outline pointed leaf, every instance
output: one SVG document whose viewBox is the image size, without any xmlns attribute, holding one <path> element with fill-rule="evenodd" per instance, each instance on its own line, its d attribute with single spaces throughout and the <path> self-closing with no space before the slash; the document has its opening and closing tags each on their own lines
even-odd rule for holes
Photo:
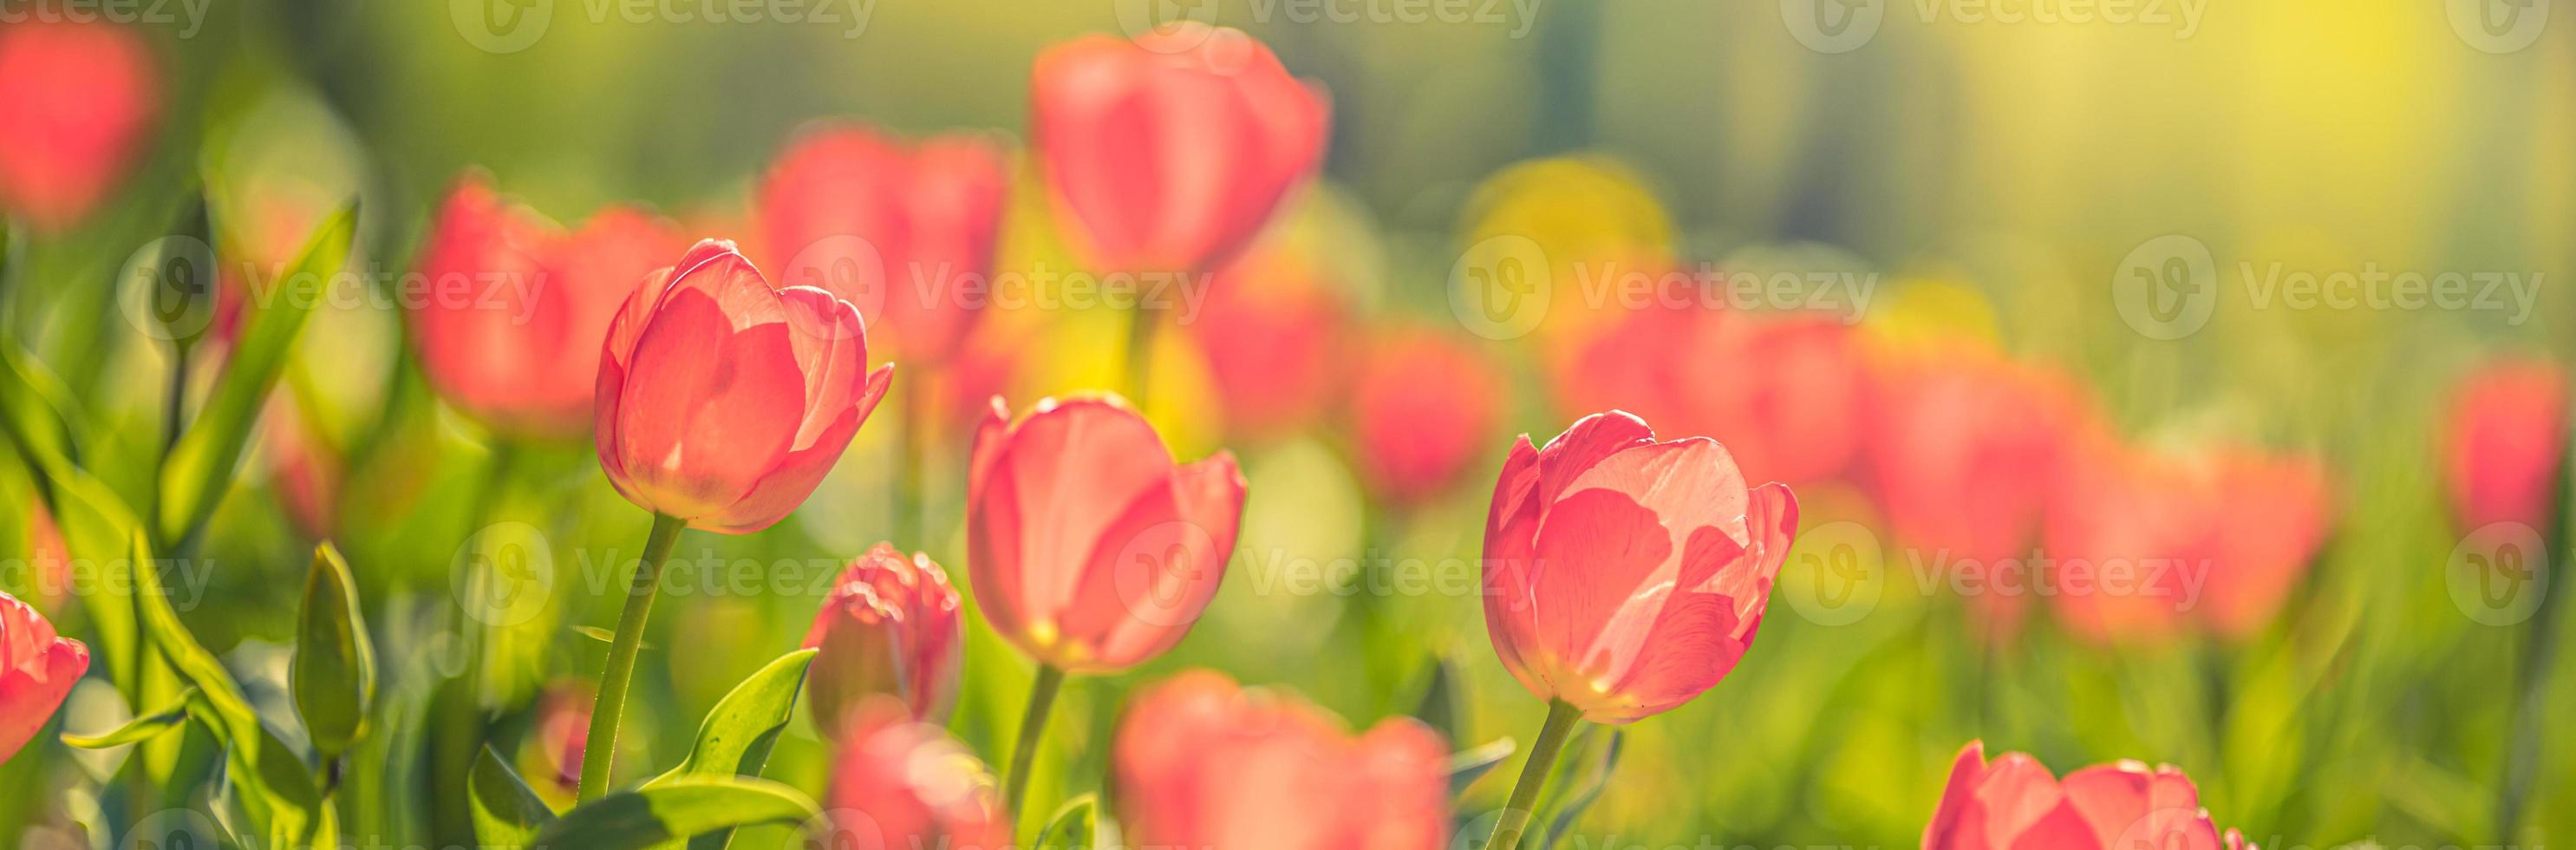
<svg viewBox="0 0 2576 850">
<path fill-rule="evenodd" d="M 294 846 L 310 842 L 321 803 L 319 790 L 300 756 L 267 730 L 222 663 L 193 638 L 171 608 L 149 546 L 138 531 L 131 545 L 132 558 L 120 564 L 127 575 L 109 578 L 130 580 L 135 608 L 144 636 L 181 680 L 197 690 L 189 702 L 189 716 L 206 725 L 223 747 L 227 778 L 251 822 L 247 827 L 263 835 L 268 846 Z"/>
<path fill-rule="evenodd" d="M 1049 821 L 1039 834 L 1031 850 L 1091 850 L 1112 846 L 1101 840 L 1102 819 L 1096 795 L 1086 793 L 1067 801 Z"/>
<path fill-rule="evenodd" d="M 469 781 L 469 798 L 477 841 L 487 847 L 502 848 L 531 846 L 539 833 L 557 820 L 557 814 L 509 767 L 487 746 L 482 748 L 474 763 Z"/>
<path fill-rule="evenodd" d="M 1588 761 L 1589 770 L 1582 776 L 1580 783 L 1572 788 L 1561 798 L 1542 847 L 1552 850 L 1563 836 L 1568 833 L 1580 815 L 1599 799 L 1617 763 L 1623 746 L 1624 730 L 1608 729 L 1608 734 L 1596 757 Z"/>
<path fill-rule="evenodd" d="M 86 749 L 106 749 L 146 740 L 181 727 L 188 718 L 187 702 L 195 696 L 195 689 L 189 689 L 176 703 L 150 715 L 136 718 L 113 730 L 97 735 L 79 735 L 66 732 L 59 737 L 69 746 Z"/>
<path fill-rule="evenodd" d="M 763 764 L 770 743 L 789 719 L 816 649 L 800 649 L 778 658 L 746 678 L 714 706 L 703 721 L 690 754 L 680 765 L 645 784 L 649 787 L 691 775 L 755 774 Z"/>
<path fill-rule="evenodd" d="M 1504 762 L 1516 749 L 1516 742 L 1508 736 L 1471 749 L 1454 753 L 1448 761 L 1448 789 L 1453 800 L 1461 795 L 1480 778 Z"/>
<path fill-rule="evenodd" d="M 290 670 L 290 688 L 298 714 L 303 720 L 316 750 L 327 761 L 346 751 L 362 732 L 375 687 L 374 656 L 348 565 L 335 548 L 326 542 L 316 548 L 305 586 L 296 644 Z"/>
<path fill-rule="evenodd" d="M 540 832 L 528 847 L 556 850 L 637 850 L 713 831 L 767 823 L 799 823 L 819 815 L 814 802 L 789 786 L 763 780 L 737 777 L 685 776 L 631 791 L 610 794 L 577 807 Z"/>
<path fill-rule="evenodd" d="M 1456 741 L 1461 739 L 1465 727 L 1461 716 L 1465 700 L 1458 692 L 1460 678 L 1455 668 L 1455 662 L 1446 653 L 1436 653 L 1429 659 L 1424 676 L 1427 681 L 1421 698 L 1411 715 L 1427 724 L 1445 740 Z"/>
</svg>

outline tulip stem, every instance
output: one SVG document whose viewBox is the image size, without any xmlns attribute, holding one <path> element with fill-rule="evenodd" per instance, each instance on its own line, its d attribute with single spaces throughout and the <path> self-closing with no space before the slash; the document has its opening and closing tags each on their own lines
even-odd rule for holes
<svg viewBox="0 0 2576 850">
<path fill-rule="evenodd" d="M 1130 307 L 1126 360 L 1129 399 L 1141 414 L 1144 410 L 1152 375 L 1152 359 L 1154 340 L 1158 325 L 1159 311 L 1143 302 Z"/>
<path fill-rule="evenodd" d="M 642 557 L 635 568 L 600 683 L 585 741 L 576 801 L 585 802 L 602 796 L 609 786 L 619 725 L 642 636 L 659 586 L 659 570 L 686 524 L 681 519 L 656 512 Z"/>
<path fill-rule="evenodd" d="M 1051 665 L 1039 664 L 1006 777 L 1006 805 L 1011 812 L 1021 812 L 1026 788 L 1038 745 L 1056 697 L 1065 678 L 1065 672 Z"/>
<path fill-rule="evenodd" d="M 1548 715 L 1510 796 L 1506 807 L 1500 814 L 1484 850 L 1513 850 L 1533 817 L 1537 797 L 1560 752 L 1581 716 L 1581 711 L 1563 700 L 1551 700 Z"/>
</svg>

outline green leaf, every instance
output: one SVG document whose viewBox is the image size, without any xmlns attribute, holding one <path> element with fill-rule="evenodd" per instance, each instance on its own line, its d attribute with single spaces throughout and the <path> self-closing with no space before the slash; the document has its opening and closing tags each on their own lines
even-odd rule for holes
<svg viewBox="0 0 2576 850">
<path fill-rule="evenodd" d="M 1472 749 L 1455 753 L 1450 758 L 1448 764 L 1448 790 L 1453 799 L 1461 795 L 1480 778 L 1504 762 L 1516 749 L 1516 743 L 1511 737 L 1504 737 Z"/>
<path fill-rule="evenodd" d="M 644 784 L 646 788 L 691 775 L 756 775 L 764 764 L 778 733 L 787 724 L 816 650 L 801 649 L 782 656 L 746 678 L 714 706 L 703 721 L 687 759 L 669 771 Z M 715 830 L 691 839 L 692 850 L 720 850 L 729 843 L 731 830 Z"/>
<path fill-rule="evenodd" d="M 73 397 L 68 387 L 35 357 L 14 343 L 0 345 L 0 430 L 4 430 L 31 467 L 53 475 L 73 463 L 78 454 L 72 426 Z"/>
<path fill-rule="evenodd" d="M 715 831 L 766 823 L 799 823 L 818 816 L 816 804 L 791 787 L 764 780 L 737 777 L 687 776 L 631 791 L 610 794 L 577 807 L 541 831 L 528 847 L 570 850 L 643 850 L 662 843 Z"/>
<path fill-rule="evenodd" d="M 1411 715 L 1431 727 L 1447 741 L 1460 741 L 1464 727 L 1462 716 L 1466 700 L 1458 691 L 1460 679 L 1453 659 L 1445 653 L 1436 653 L 1430 657 L 1423 676 L 1426 681 L 1421 698 Z"/>
<path fill-rule="evenodd" d="M 181 727 L 188 718 L 187 703 L 196 696 L 194 689 L 188 689 L 176 703 L 150 715 L 133 719 L 126 724 L 108 732 L 93 736 L 64 733 L 59 738 L 68 745 L 84 749 L 105 749 L 143 741 Z"/>
<path fill-rule="evenodd" d="M 1071 799 L 1058 809 L 1038 835 L 1031 850 L 1093 850 L 1118 846 L 1116 840 L 1108 834 L 1112 829 L 1107 819 L 1101 814 L 1097 795 L 1086 793 Z"/>
<path fill-rule="evenodd" d="M 1542 847 L 1552 850 L 1563 836 L 1568 833 L 1580 815 L 1599 799 L 1617 763 L 1623 746 L 1624 730 L 1608 729 L 1606 741 L 1598 750 L 1598 755 L 1588 760 L 1589 769 L 1578 784 L 1568 789 L 1559 801 Z"/>
<path fill-rule="evenodd" d="M 230 355 L 212 393 L 165 460 L 160 479 L 160 502 L 155 521 L 163 541 L 184 541 L 209 518 L 225 488 L 297 337 L 321 298 L 287 298 L 257 312 Z M 319 227 L 278 285 L 294 286 L 296 281 L 328 280 L 344 266 L 355 234 L 356 202 L 353 198 Z"/>
<path fill-rule="evenodd" d="M 306 582 L 299 621 L 298 638 L 290 668 L 290 688 L 298 714 L 302 718 L 316 750 L 326 762 L 345 752 L 362 733 L 376 683 L 375 661 L 348 564 L 327 541 L 316 548 Z"/>
<path fill-rule="evenodd" d="M 558 819 L 557 814 L 535 794 L 514 771 L 501 761 L 488 745 L 481 750 L 474 763 L 469 782 L 469 794 L 476 837 L 481 845 L 498 848 L 532 846 L 540 833 Z"/>
</svg>

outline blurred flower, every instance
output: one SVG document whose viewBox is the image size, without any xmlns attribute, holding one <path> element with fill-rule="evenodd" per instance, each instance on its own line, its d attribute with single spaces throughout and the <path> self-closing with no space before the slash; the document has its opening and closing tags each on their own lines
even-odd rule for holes
<svg viewBox="0 0 2576 850">
<path fill-rule="evenodd" d="M 44 232 L 62 232 L 92 211 L 136 159 L 158 108 L 160 83 L 151 48 L 137 30 L 113 23 L 42 16 L 14 20 L 0 31 L 0 205 Z"/>
<path fill-rule="evenodd" d="M 675 266 L 652 273 L 629 297 L 610 325 L 599 362 L 595 438 L 603 468 L 620 493 L 641 507 L 720 533 L 743 534 L 766 528 L 794 510 L 828 472 L 890 384 L 892 365 L 866 373 L 866 339 L 855 308 L 823 290 L 799 285 L 776 290 L 728 241 L 705 240 L 690 249 Z"/>
<path fill-rule="evenodd" d="M 345 461 L 320 435 L 295 402 L 298 392 L 290 388 L 271 397 L 265 408 L 262 441 L 268 453 L 269 482 L 281 508 L 299 533 L 312 540 L 324 540 L 335 536 L 341 488 L 346 476 Z"/>
<path fill-rule="evenodd" d="M 1677 707 L 1716 684 L 1734 667 L 1756 634 L 1772 585 L 1797 529 L 1797 506 L 1789 488 L 1773 483 L 1750 489 L 1724 447 L 1704 436 L 1659 443 L 1645 421 L 1617 411 L 1587 416 L 1539 450 L 1524 434 L 1515 442 L 1497 483 L 1485 536 L 1485 616 L 1492 641 L 1505 666 L 1533 695 L 1574 705 L 1592 722 L 1625 723 Z"/>
<path fill-rule="evenodd" d="M 663 259 L 684 245 L 671 223 L 627 207 L 606 207 L 569 235 L 535 212 L 499 196 L 482 175 L 468 173 L 454 185 L 425 241 L 419 268 L 430 288 L 409 306 L 423 370 L 445 398 L 494 429 L 519 438 L 574 440 L 590 425 L 600 348 L 618 303 Z"/>
<path fill-rule="evenodd" d="M 1392 717 L 1356 737 L 1328 712 L 1291 695 L 1243 690 L 1222 674 L 1201 670 L 1183 673 L 1139 695 L 1121 723 L 1113 754 L 1121 821 L 1128 842 L 1139 847 L 1259 847 L 1277 850 L 1436 850 L 1448 841 L 1446 747 L 1434 731 L 1412 718 Z"/>
<path fill-rule="evenodd" d="M 2061 783 L 2046 767 L 2025 753 L 2006 753 L 1988 763 L 1981 741 L 1970 741 L 1958 755 L 1937 810 L 1924 832 L 1923 850 L 2011 850 L 2015 848 L 2047 848 L 2051 850 L 2115 850 L 2144 847 L 2183 850 L 2254 850 L 2235 829 L 2220 833 L 2199 803 L 2197 788 L 2178 768 L 2127 761 L 2091 766 L 2069 773 Z"/>
<path fill-rule="evenodd" d="M 1210 370 L 1228 433 L 1251 437 L 1278 436 L 1312 424 L 1341 388 L 1346 364 L 1343 349 L 1348 307 L 1334 284 L 1320 278 L 1320 269 L 1297 252 L 1274 248 L 1253 250 L 1229 265 L 1216 279 L 1197 318 L 1188 329 Z"/>
<path fill-rule="evenodd" d="M 907 850 L 933 847 L 948 850 L 1009 850 L 1012 824 L 990 771 L 966 748 L 935 725 L 919 722 L 899 700 L 882 696 L 865 701 L 842 720 L 826 805 L 835 835 L 820 845 L 851 850 Z"/>
<path fill-rule="evenodd" d="M 756 204 L 766 264 L 786 283 L 821 287 L 858 307 L 870 333 L 902 363 L 925 365 L 945 363 L 957 350 L 977 312 L 982 296 L 960 291 L 960 283 L 979 284 L 992 270 L 998 224 L 1008 183 L 1002 154 L 989 140 L 970 134 L 945 135 L 907 146 L 860 124 L 827 124 L 801 136 L 780 154 L 761 183 Z"/>
<path fill-rule="evenodd" d="M 1851 328 L 1824 316 L 1772 315 L 1704 306 L 1693 292 L 1690 299 L 1621 312 L 1558 350 L 1553 377 L 1559 403 L 1567 412 L 1626 408 L 1668 427 L 1710 436 L 1725 443 L 1750 478 L 1800 484 L 1822 481 L 1843 472 L 1859 445 L 1865 421 L 1857 415 L 1866 381 L 1861 353 Z"/>
<path fill-rule="evenodd" d="M 53 516 L 41 499 L 30 498 L 28 502 L 27 539 L 27 562 L 33 568 L 28 578 L 32 583 L 29 588 L 41 610 L 59 612 L 70 598 L 72 580 L 70 554 L 68 547 Z"/>
<path fill-rule="evenodd" d="M 1033 142 L 1064 229 L 1096 271 L 1195 272 L 1218 268 L 1257 233 L 1287 193 L 1311 175 L 1323 154 L 1330 106 L 1325 94 L 1290 75 L 1267 46 L 1239 31 L 1186 22 L 1153 30 L 1131 42 L 1097 34 L 1050 47 L 1035 59 L 1031 84 Z"/>
<path fill-rule="evenodd" d="M 89 666 L 89 647 L 77 640 L 60 637 L 40 612 L 10 594 L 0 591 L 0 762 L 5 762 L 27 744 L 57 710 Z"/>
<path fill-rule="evenodd" d="M 1375 331 L 1352 378 L 1349 395 L 1351 439 L 1358 470 L 1377 497 L 1398 505 L 1409 505 L 1437 495 L 1457 484 L 1482 454 L 1500 420 L 1508 392 L 1498 365 L 1466 341 L 1423 328 L 1394 328 Z"/>
<path fill-rule="evenodd" d="M 2213 562 L 2200 612 L 2205 624 L 2223 639 L 2242 641 L 2267 626 L 2299 581 L 2306 575 L 2333 521 L 2332 491 L 2323 464 L 2313 456 L 2268 454 L 2239 449 L 2219 453 L 2213 460 L 2214 523 L 2205 542 Z"/>
<path fill-rule="evenodd" d="M 2534 358 L 2506 358 L 2488 362 L 2465 378 L 2452 395 L 2443 431 L 2445 462 L 2452 508 L 2465 530 L 2500 522 L 2519 522 L 2545 534 L 2555 521 L 2557 477 L 2569 436 L 2567 420 L 2568 392 L 2566 374 L 2556 363 Z"/>
<path fill-rule="evenodd" d="M 1234 546 L 1245 493 L 1245 483 L 1230 452 L 1177 466 L 1152 426 L 1116 395 L 1042 400 L 1016 424 L 998 396 L 974 437 L 968 489 L 968 540 L 973 591 L 993 628 L 1039 662 L 1074 674 L 1124 670 L 1163 652 L 1185 635 L 1213 596 Z"/>
<path fill-rule="evenodd" d="M 2061 479 L 2046 513 L 2042 545 L 2050 558 L 2052 601 L 2068 631 L 2093 643 L 2142 643 L 2171 639 L 2184 627 L 2213 566 L 2203 545 L 2220 509 L 2207 474 L 2159 454 L 2134 447 L 2106 434 L 2074 442 L 2065 456 Z M 2038 592 L 2031 586 L 2018 592 L 2025 595 Z"/>
<path fill-rule="evenodd" d="M 534 751 L 533 761 L 544 770 L 520 772 L 539 779 L 531 788 L 556 805 L 568 805 L 576 795 L 595 698 L 594 691 L 588 682 L 575 679 L 561 679 L 547 685 L 536 703 L 534 735 L 530 743 Z"/>
<path fill-rule="evenodd" d="M 1607 155 L 1589 154 L 1522 161 L 1496 172 L 1478 185 L 1461 212 L 1462 248 L 1472 252 L 1478 245 L 1510 246 L 1495 256 L 1537 262 L 1537 267 L 1509 268 L 1497 263 L 1496 274 L 1522 274 L 1526 282 L 1547 284 L 1550 293 L 1540 327 L 1552 336 L 1583 332 L 1609 319 L 1619 304 L 1589 297 L 1584 286 L 1638 272 L 1661 273 L 1677 247 L 1672 221 L 1644 178 L 1621 161 Z M 1477 280 L 1454 275 L 1452 285 L 1489 286 L 1514 282 Z"/>
<path fill-rule="evenodd" d="M 838 721 L 870 694 L 899 697 L 917 720 L 944 722 L 957 696 L 962 647 L 959 597 L 943 570 L 923 553 L 906 556 L 888 543 L 881 543 L 850 563 L 837 580 L 809 630 L 804 645 L 817 650 L 805 690 L 818 727 L 832 733 L 840 729 Z"/>
</svg>

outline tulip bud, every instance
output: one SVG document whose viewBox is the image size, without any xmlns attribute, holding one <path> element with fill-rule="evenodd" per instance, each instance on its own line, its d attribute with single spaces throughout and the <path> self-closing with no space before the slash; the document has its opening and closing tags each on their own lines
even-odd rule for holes
<svg viewBox="0 0 2576 850">
<path fill-rule="evenodd" d="M 828 797 L 828 815 L 833 833 L 822 845 L 853 850 L 904 850 L 939 846 L 948 850 L 1010 850 L 1012 823 L 990 771 L 965 747 L 936 726 L 917 722 L 899 701 L 881 697 L 863 703 L 842 719 Z"/>
<path fill-rule="evenodd" d="M 2151 769 L 2135 760 L 2096 765 L 2069 773 L 2061 783 L 2043 764 L 2023 753 L 2007 753 L 1988 763 L 1980 741 L 1972 741 L 1958 754 L 1938 808 L 1924 832 L 1923 850 L 2006 850 L 2041 847 L 2053 850 L 2115 850 L 2138 847 L 2187 850 L 2255 850 L 2235 829 L 2219 832 L 2199 802 L 2196 786 L 2180 769 L 2167 765 Z"/>
<path fill-rule="evenodd" d="M 1339 718 L 1294 696 L 1243 690 L 1220 673 L 1192 670 L 1140 693 L 1119 727 L 1113 758 L 1125 839 L 1136 847 L 1261 847 L 1282 850 L 1438 850 L 1449 840 L 1446 747 L 1433 730 L 1412 718 L 1391 717 L 1361 735 L 1345 732 Z"/>
<path fill-rule="evenodd" d="M 1393 504 L 1410 505 L 1450 490 L 1480 457 L 1500 419 L 1506 391 L 1498 369 L 1485 354 L 1461 340 L 1424 330 L 1404 330 L 1380 334 L 1354 375 L 1349 393 L 1356 466 L 1375 494 Z"/>
<path fill-rule="evenodd" d="M 2561 509 L 2554 491 L 2569 435 L 2567 420 L 2568 390 L 2564 371 L 2547 360 L 2510 358 L 2486 364 L 2465 379 L 2452 396 L 2443 434 L 2448 488 L 2454 512 L 2464 529 L 2473 530 L 2497 522 L 2517 522 L 2545 534 Z"/>
<path fill-rule="evenodd" d="M 0 208 L 25 218 L 41 232 L 62 232 L 94 210 L 140 153 L 160 101 L 158 74 L 150 47 L 138 30 L 88 15 L 62 16 L 39 15 L 16 18 L 0 31 Z"/>
<path fill-rule="evenodd" d="M 306 581 L 290 674 L 290 691 L 313 745 L 327 762 L 347 750 L 362 734 L 375 687 L 374 656 L 347 563 L 329 543 L 317 547 Z"/>
<path fill-rule="evenodd" d="M 774 252 L 765 261 L 784 283 L 822 287 L 858 308 L 872 337 L 882 345 L 889 340 L 905 363 L 944 363 L 957 351 L 982 303 L 982 296 L 957 288 L 989 274 L 1008 180 L 1001 152 L 985 139 L 965 134 L 938 137 L 907 147 L 860 125 L 829 125 L 801 137 L 781 154 L 762 183 L 756 203 L 764 249 Z"/>
<path fill-rule="evenodd" d="M 1586 417 L 1539 449 L 1524 435 L 1514 444 L 1496 485 L 1485 537 L 1485 602 L 1488 633 L 1505 667 L 1535 696 L 1572 705 L 1593 723 L 1625 723 L 1677 707 L 1714 685 L 1734 667 L 1756 634 L 1773 582 L 1796 534 L 1797 504 L 1787 487 L 1774 483 L 1751 489 L 1723 446 L 1702 436 L 1660 443 L 1644 421 L 1617 411 Z"/>
<path fill-rule="evenodd" d="M 1027 417 L 1015 423 L 998 397 L 974 437 L 968 489 L 968 540 L 974 593 L 995 630 L 1040 662 L 1070 673 L 1115 672 L 1161 654 L 1184 636 L 1214 595 L 1236 539 L 1246 487 L 1229 452 L 1177 465 L 1148 421 L 1115 395 L 1041 401 Z"/>
<path fill-rule="evenodd" d="M 776 289 L 728 242 L 706 239 L 690 249 L 676 266 L 652 273 L 629 297 L 609 327 L 597 374 L 595 441 L 605 473 L 621 494 L 641 507 L 720 533 L 743 534 L 766 528 L 796 509 L 828 472 L 890 384 L 892 365 L 866 373 L 866 340 L 855 308 L 821 289 L 799 286 Z"/>
<path fill-rule="evenodd" d="M 805 690 L 818 727 L 829 733 L 842 728 L 837 721 L 869 695 L 886 694 L 901 699 L 916 720 L 944 723 L 957 694 L 962 646 L 960 599 L 943 570 L 923 553 L 906 557 L 889 543 L 879 543 L 865 555 L 852 561 L 837 580 L 808 633 L 804 647 L 817 649 Z"/>
<path fill-rule="evenodd" d="M 1217 269 L 1256 234 L 1289 191 L 1311 175 L 1323 153 L 1330 105 L 1323 94 L 1290 75 L 1268 48 L 1240 31 L 1186 22 L 1128 41 L 1105 36 L 1084 37 L 1047 49 L 1034 62 L 1031 85 L 1033 143 L 1067 234 L 1099 271 L 1191 272 Z"/>
<path fill-rule="evenodd" d="M 27 744 L 44 725 L 88 668 L 89 649 L 81 641 L 59 637 L 50 623 L 37 610 L 5 592 L 0 592 L 0 762 L 5 762 Z"/>
</svg>

